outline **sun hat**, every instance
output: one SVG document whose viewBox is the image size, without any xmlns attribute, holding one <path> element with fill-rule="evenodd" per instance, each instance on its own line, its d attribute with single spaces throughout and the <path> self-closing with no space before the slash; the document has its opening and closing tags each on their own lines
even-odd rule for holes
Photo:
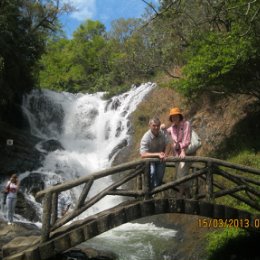
<svg viewBox="0 0 260 260">
<path fill-rule="evenodd" d="M 171 122 L 171 116 L 178 115 L 180 115 L 182 118 L 183 116 L 180 109 L 177 107 L 175 107 L 171 109 L 169 115 L 169 119 Z"/>
<path fill-rule="evenodd" d="M 169 116 L 176 115 L 182 115 L 181 110 L 177 107 L 175 107 L 171 109 L 169 115 Z"/>
</svg>

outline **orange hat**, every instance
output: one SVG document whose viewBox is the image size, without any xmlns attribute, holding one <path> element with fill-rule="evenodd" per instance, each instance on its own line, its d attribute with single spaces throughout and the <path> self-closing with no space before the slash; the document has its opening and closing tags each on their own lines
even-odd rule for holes
<svg viewBox="0 0 260 260">
<path fill-rule="evenodd" d="M 169 115 L 169 119 L 171 122 L 171 116 L 178 115 L 182 116 L 180 117 L 183 118 L 183 116 L 180 109 L 177 107 L 175 107 L 171 109 Z"/>
<path fill-rule="evenodd" d="M 175 115 L 182 115 L 181 110 L 177 107 L 173 108 L 170 110 L 170 112 L 169 117 Z"/>
</svg>

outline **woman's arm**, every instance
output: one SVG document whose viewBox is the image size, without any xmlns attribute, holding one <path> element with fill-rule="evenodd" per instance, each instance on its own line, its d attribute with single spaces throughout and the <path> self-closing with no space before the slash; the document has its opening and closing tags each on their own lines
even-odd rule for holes
<svg viewBox="0 0 260 260">
<path fill-rule="evenodd" d="M 182 140 L 180 143 L 180 148 L 182 149 L 186 149 L 189 145 L 191 141 L 191 126 L 189 121 L 185 121 L 185 123 L 184 123 L 182 131 L 183 131 Z"/>
</svg>

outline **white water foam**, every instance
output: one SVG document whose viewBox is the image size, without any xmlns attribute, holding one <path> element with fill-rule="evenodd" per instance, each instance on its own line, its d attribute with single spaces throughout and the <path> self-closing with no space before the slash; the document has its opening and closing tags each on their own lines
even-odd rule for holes
<svg viewBox="0 0 260 260">
<path fill-rule="evenodd" d="M 73 94 L 65 92 L 59 93 L 48 90 L 38 91 L 34 91 L 25 97 L 23 105 L 23 109 L 29 120 L 32 134 L 36 135 L 44 140 L 36 146 L 38 150 L 46 153 L 42 168 L 37 169 L 44 177 L 46 187 L 54 184 L 58 182 L 63 182 L 67 180 L 73 180 L 100 170 L 110 167 L 111 163 L 117 152 L 112 152 L 117 146 L 128 144 L 130 136 L 129 131 L 130 127 L 129 116 L 143 99 L 156 85 L 152 83 L 145 83 L 138 87 L 132 87 L 131 90 L 121 95 L 116 96 L 109 100 L 102 99 L 104 93 L 88 94 Z M 117 199 L 110 197 L 97 204 L 87 215 L 92 214 L 105 209 L 116 203 Z M 100 191 L 113 181 L 109 177 L 105 180 L 95 182 L 90 192 L 90 196 Z M 59 142 L 64 149 L 58 149 L 47 153 L 43 146 L 46 140 L 55 140 Z M 70 196 L 76 199 L 79 195 L 80 189 L 74 189 Z"/>
<path fill-rule="evenodd" d="M 127 223 L 104 233 L 98 236 L 83 243 L 78 247 L 82 248 L 91 247 L 98 250 L 111 251 L 117 254 L 119 260 L 139 260 L 148 259 L 152 260 L 163 259 L 161 260 L 171 259 L 168 251 L 175 239 L 177 231 L 175 230 L 157 226 L 152 223 L 141 224 L 139 223 Z"/>
</svg>

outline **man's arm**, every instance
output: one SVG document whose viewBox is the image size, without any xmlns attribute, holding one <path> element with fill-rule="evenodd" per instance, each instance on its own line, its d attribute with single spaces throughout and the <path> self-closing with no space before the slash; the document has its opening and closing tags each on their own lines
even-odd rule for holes
<svg viewBox="0 0 260 260">
<path fill-rule="evenodd" d="M 158 152 L 154 153 L 148 152 L 143 152 L 139 155 L 141 155 L 141 158 L 163 158 L 165 157 L 165 153 L 163 152 Z"/>
</svg>

